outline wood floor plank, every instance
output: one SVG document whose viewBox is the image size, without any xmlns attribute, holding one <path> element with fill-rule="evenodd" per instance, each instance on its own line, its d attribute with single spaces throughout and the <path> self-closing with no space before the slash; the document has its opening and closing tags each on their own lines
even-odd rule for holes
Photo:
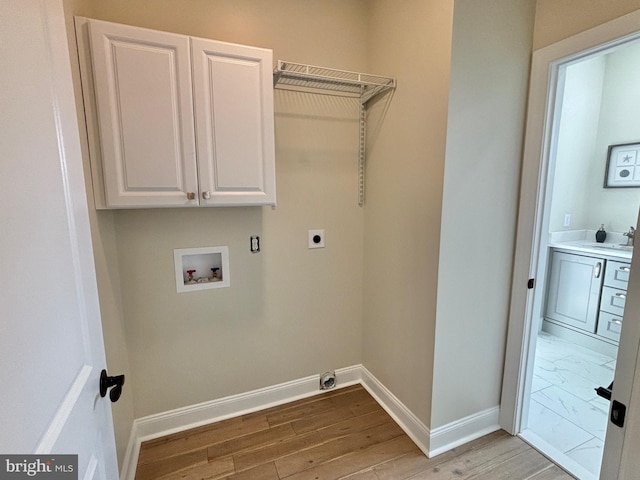
<svg viewBox="0 0 640 480">
<path fill-rule="evenodd" d="M 325 427 L 318 429 L 318 432 L 324 441 L 328 441 L 353 433 L 357 433 L 384 423 L 392 421 L 391 417 L 380 407 L 375 411 L 367 414 L 346 419 Z"/>
<path fill-rule="evenodd" d="M 324 412 L 294 421 L 290 424 L 293 428 L 296 434 L 302 434 L 322 428 L 330 426 L 337 422 L 351 418 L 354 418 L 354 415 L 349 407 L 333 408 Z"/>
<path fill-rule="evenodd" d="M 332 460 L 355 451 L 362 450 L 374 445 L 382 443 L 404 434 L 398 425 L 393 422 L 389 422 L 364 431 L 341 437 L 329 442 L 324 443 L 315 447 L 280 458 L 275 462 L 279 475 L 283 478 Z"/>
<path fill-rule="evenodd" d="M 353 394 L 336 397 L 331 401 L 338 407 L 342 406 L 347 407 L 352 411 L 354 415 L 362 415 L 381 408 L 379 404 L 375 400 L 365 389 L 351 393 Z"/>
<path fill-rule="evenodd" d="M 268 429 L 262 430 L 238 437 L 232 438 L 209 447 L 207 450 L 209 459 L 233 454 L 237 455 L 246 451 L 253 450 L 268 445 L 276 443 L 288 438 L 294 437 L 296 434 L 291 424 L 283 424 Z"/>
<path fill-rule="evenodd" d="M 290 408 L 284 411 L 276 412 L 266 415 L 269 425 L 273 427 L 280 424 L 293 422 L 299 420 L 335 409 L 335 407 L 329 398 L 317 401 L 303 404 L 294 408 Z"/>
<path fill-rule="evenodd" d="M 359 388 L 361 389 L 354 389 L 345 393 L 347 394 L 332 397 L 332 402 L 336 407 L 343 406 L 349 406 L 357 404 L 363 402 L 368 402 L 374 399 L 365 389 Z"/>
<path fill-rule="evenodd" d="M 208 429 L 200 427 L 184 432 L 176 436 L 172 435 L 170 439 L 163 442 L 144 442 L 141 447 L 138 464 L 146 464 L 161 460 L 168 457 L 204 448 L 226 441 L 252 433 L 268 430 L 269 425 L 265 416 L 255 416 L 250 418 L 232 422 L 222 422 L 213 428 Z"/>
<path fill-rule="evenodd" d="M 272 463 L 266 463 L 268 464 L 263 464 L 248 470 L 225 477 L 226 480 L 279 480 L 280 478 L 277 473 L 276 466 Z"/>
<path fill-rule="evenodd" d="M 228 476 L 234 474 L 235 471 L 233 459 L 230 455 L 226 457 L 221 457 L 202 465 L 197 466 L 159 477 L 157 480 L 215 480 L 227 477 Z"/>
<path fill-rule="evenodd" d="M 371 465 L 375 465 L 410 452 L 418 452 L 422 454 L 411 440 L 407 436 L 403 435 L 383 443 L 379 443 L 369 448 L 351 453 L 312 468 L 284 478 L 288 480 L 306 480 L 310 479 L 319 480 L 333 480 L 359 472 Z"/>
<path fill-rule="evenodd" d="M 203 449 L 195 451 L 169 457 L 152 463 L 144 464 L 139 464 L 135 476 L 135 480 L 155 480 L 159 477 L 197 466 L 207 464 L 208 462 L 206 449 Z"/>
<path fill-rule="evenodd" d="M 502 462 L 497 462 L 485 465 L 481 472 L 468 476 L 469 480 L 500 480 L 527 479 L 545 470 L 548 465 L 548 460 L 537 451 L 530 449 L 526 449 L 517 455 L 506 459 Z"/>
<path fill-rule="evenodd" d="M 311 432 L 290 438 L 265 447 L 234 455 L 236 471 L 241 471 L 249 469 L 262 464 L 271 462 L 295 452 L 301 451 L 313 447 L 322 443 L 322 439 L 317 432 Z"/>
<path fill-rule="evenodd" d="M 368 469 L 368 470 L 349 475 L 341 478 L 340 480 L 379 480 L 376 474 L 372 469 Z"/>
</svg>

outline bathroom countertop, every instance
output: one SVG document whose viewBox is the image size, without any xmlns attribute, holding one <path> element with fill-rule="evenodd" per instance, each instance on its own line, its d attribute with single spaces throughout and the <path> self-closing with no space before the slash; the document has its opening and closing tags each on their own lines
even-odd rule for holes
<svg viewBox="0 0 640 480">
<path fill-rule="evenodd" d="M 623 233 L 617 232 L 608 232 L 604 243 L 599 243 L 595 241 L 595 230 L 575 230 L 569 231 L 550 232 L 548 240 L 548 246 L 559 249 L 590 255 L 595 255 L 601 257 L 606 257 L 622 261 L 630 262 L 633 254 L 633 247 L 626 247 L 627 238 Z"/>
<path fill-rule="evenodd" d="M 549 247 L 571 251 L 579 253 L 583 253 L 607 257 L 610 257 L 630 262 L 632 258 L 633 248 L 626 248 L 617 243 L 611 243 L 607 242 L 603 243 L 599 243 L 585 240 L 575 240 L 573 241 L 569 241 L 549 242 Z"/>
</svg>

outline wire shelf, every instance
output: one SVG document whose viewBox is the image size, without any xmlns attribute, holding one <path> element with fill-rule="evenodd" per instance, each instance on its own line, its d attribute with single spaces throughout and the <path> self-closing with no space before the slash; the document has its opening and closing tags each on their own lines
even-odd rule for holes
<svg viewBox="0 0 640 480">
<path fill-rule="evenodd" d="M 359 97 L 362 103 L 365 104 L 375 97 L 395 88 L 396 84 L 395 78 L 329 68 L 283 61 L 279 60 L 274 72 L 274 88 L 296 88 L 316 90 L 326 90 L 343 95 Z"/>
<path fill-rule="evenodd" d="M 278 60 L 278 63 L 274 71 L 274 88 L 299 90 L 334 95 L 354 97 L 360 100 L 359 131 L 358 180 L 358 202 L 361 207 L 364 203 L 365 184 L 366 136 L 366 122 L 367 102 L 395 88 L 396 82 L 395 78 L 335 69 Z"/>
</svg>

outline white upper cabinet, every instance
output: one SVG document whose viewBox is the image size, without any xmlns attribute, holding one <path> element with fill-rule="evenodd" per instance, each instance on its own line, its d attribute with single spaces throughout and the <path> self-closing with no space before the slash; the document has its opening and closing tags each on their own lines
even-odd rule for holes
<svg viewBox="0 0 640 480">
<path fill-rule="evenodd" d="M 273 98 L 271 74 L 272 51 L 89 19 L 76 18 L 80 55 L 97 208 L 131 208 L 232 205 L 256 205 L 275 204 L 275 172 Z"/>
<path fill-rule="evenodd" d="M 188 200 L 188 192 L 198 192 L 196 160 L 189 37 L 93 20 L 88 24 L 93 68 L 99 134 L 101 145 L 105 200 L 108 207 L 179 206 L 197 202 Z"/>
<path fill-rule="evenodd" d="M 192 38 L 193 79 L 196 121 L 196 133 L 201 193 L 200 203 L 232 205 L 251 203 L 256 204 L 275 204 L 273 100 L 272 51 L 201 39 Z"/>
</svg>

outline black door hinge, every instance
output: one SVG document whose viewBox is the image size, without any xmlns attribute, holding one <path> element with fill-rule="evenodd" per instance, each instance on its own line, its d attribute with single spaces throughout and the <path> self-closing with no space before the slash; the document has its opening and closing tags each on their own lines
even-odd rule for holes
<svg viewBox="0 0 640 480">
<path fill-rule="evenodd" d="M 535 280 L 534 278 L 530 278 L 528 281 L 527 286 L 528 289 L 533 289 L 534 287 Z"/>
</svg>

